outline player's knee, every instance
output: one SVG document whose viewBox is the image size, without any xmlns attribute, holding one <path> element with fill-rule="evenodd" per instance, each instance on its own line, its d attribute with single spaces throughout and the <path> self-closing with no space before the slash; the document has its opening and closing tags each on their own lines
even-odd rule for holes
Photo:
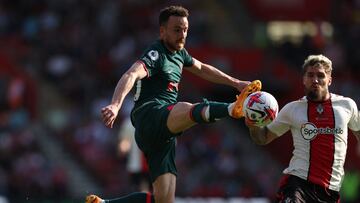
<svg viewBox="0 0 360 203">
<path fill-rule="evenodd" d="M 173 203 L 175 202 L 175 198 L 174 195 L 167 193 L 162 192 L 158 191 L 160 192 L 154 192 L 154 197 L 155 203 Z"/>
<path fill-rule="evenodd" d="M 193 104 L 188 102 L 179 102 L 173 107 L 176 108 L 182 111 L 191 109 L 193 106 Z"/>
</svg>

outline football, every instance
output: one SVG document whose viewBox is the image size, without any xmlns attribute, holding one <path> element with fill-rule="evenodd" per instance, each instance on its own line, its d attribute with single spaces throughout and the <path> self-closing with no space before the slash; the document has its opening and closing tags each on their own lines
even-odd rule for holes
<svg viewBox="0 0 360 203">
<path fill-rule="evenodd" d="M 265 126 L 273 121 L 276 117 L 278 113 L 278 103 L 274 96 L 267 92 L 263 91 L 259 91 L 251 94 L 245 99 L 243 106 L 243 110 L 244 116 L 249 120 L 247 121 L 254 125 L 261 127 Z"/>
</svg>

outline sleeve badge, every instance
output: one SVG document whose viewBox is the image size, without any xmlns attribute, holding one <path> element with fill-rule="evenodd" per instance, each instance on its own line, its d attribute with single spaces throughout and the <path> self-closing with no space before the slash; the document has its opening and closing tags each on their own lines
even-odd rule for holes
<svg viewBox="0 0 360 203">
<path fill-rule="evenodd" d="M 148 52 L 148 56 L 149 56 L 151 60 L 155 61 L 159 58 L 159 54 L 158 51 L 154 50 L 152 50 Z"/>
</svg>

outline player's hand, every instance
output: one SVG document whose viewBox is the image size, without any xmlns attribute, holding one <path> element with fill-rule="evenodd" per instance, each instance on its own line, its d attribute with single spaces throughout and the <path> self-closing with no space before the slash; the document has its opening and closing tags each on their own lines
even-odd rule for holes
<svg viewBox="0 0 360 203">
<path fill-rule="evenodd" d="M 112 128 L 115 120 L 118 114 L 119 108 L 118 106 L 114 104 L 111 104 L 101 109 L 101 111 L 102 119 L 104 123 L 107 127 Z"/>
<path fill-rule="evenodd" d="M 245 116 L 245 125 L 249 128 L 257 127 L 253 124 L 256 124 L 254 122 L 250 120 Z"/>
<path fill-rule="evenodd" d="M 249 119 L 245 116 L 244 118 L 245 120 L 245 124 L 251 131 L 251 129 L 262 128 L 258 126 L 256 122 Z"/>
<path fill-rule="evenodd" d="M 239 92 L 241 92 L 245 87 L 251 83 L 251 81 L 239 81 L 236 87 Z"/>
<path fill-rule="evenodd" d="M 252 123 L 251 124 L 250 120 L 245 117 L 245 121 L 244 119 L 245 123 L 245 124 L 247 127 L 251 127 Z"/>
</svg>

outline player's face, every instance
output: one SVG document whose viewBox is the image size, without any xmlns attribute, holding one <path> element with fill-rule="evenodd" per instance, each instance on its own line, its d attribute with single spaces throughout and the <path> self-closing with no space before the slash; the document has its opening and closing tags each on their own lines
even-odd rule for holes
<svg viewBox="0 0 360 203">
<path fill-rule="evenodd" d="M 186 17 L 170 16 L 167 23 L 164 25 L 160 27 L 160 37 L 163 41 L 164 42 L 166 47 L 171 51 L 178 51 L 184 48 L 186 40 L 188 29 L 188 21 Z"/>
<path fill-rule="evenodd" d="M 330 98 L 329 88 L 332 79 L 330 73 L 326 73 L 324 67 L 321 65 L 317 66 L 314 66 L 310 67 L 309 66 L 303 77 L 303 82 L 305 89 L 305 93 L 308 99 L 312 101 L 322 101 L 326 100 Z"/>
</svg>

